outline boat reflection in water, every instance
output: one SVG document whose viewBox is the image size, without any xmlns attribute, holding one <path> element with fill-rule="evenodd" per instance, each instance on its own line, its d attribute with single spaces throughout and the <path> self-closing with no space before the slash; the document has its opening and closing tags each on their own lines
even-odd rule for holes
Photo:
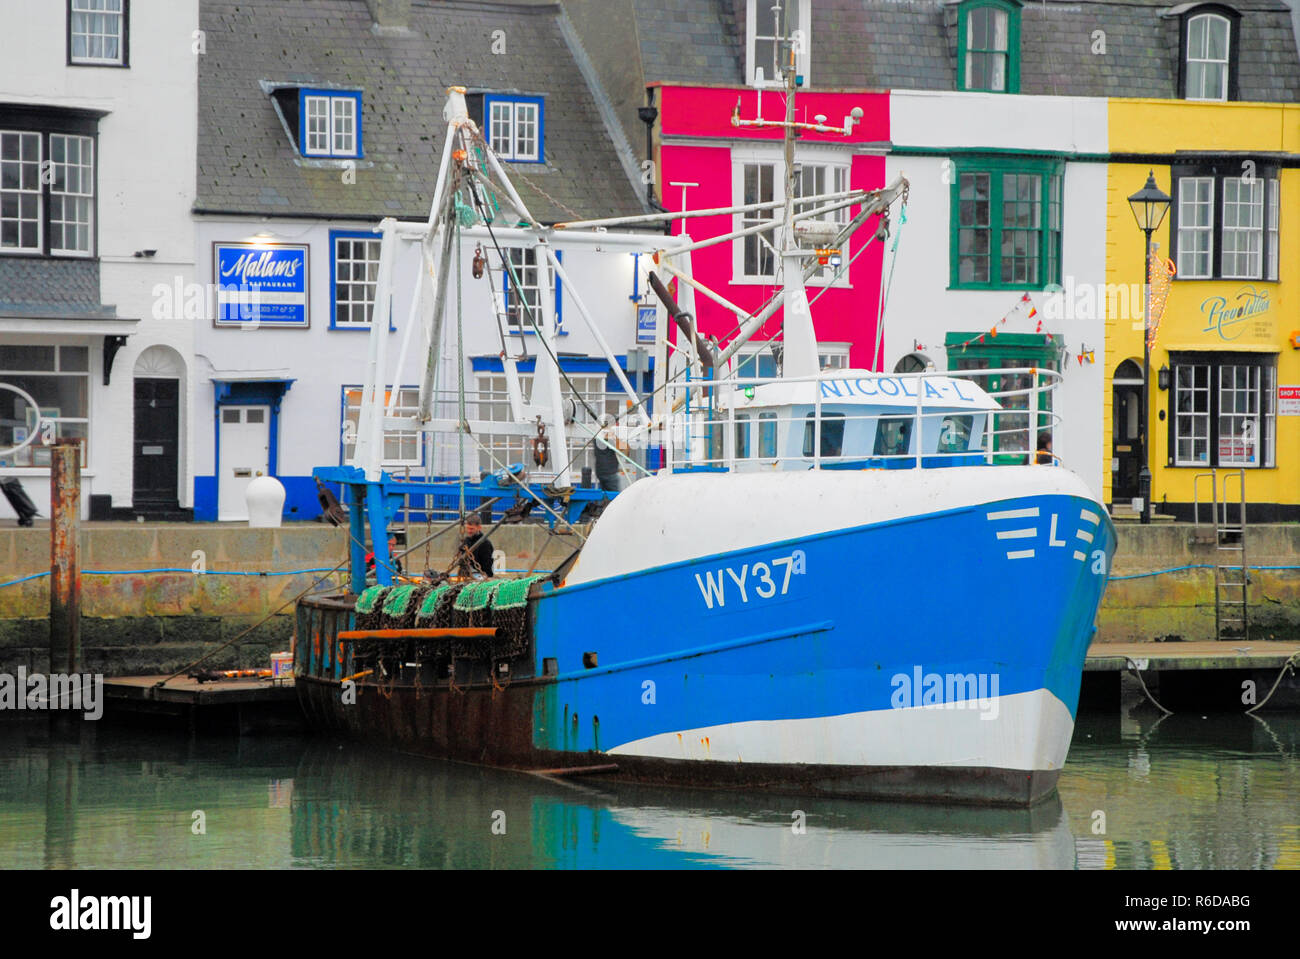
<svg viewBox="0 0 1300 959">
<path fill-rule="evenodd" d="M 296 776 L 292 808 L 292 851 L 296 864 L 350 868 L 376 865 L 421 868 L 1075 868 L 1074 843 L 1061 802 L 1054 796 L 1030 809 L 994 809 L 788 797 L 623 785 L 594 787 L 577 778 L 564 781 L 332 744 L 311 747 Z"/>
</svg>

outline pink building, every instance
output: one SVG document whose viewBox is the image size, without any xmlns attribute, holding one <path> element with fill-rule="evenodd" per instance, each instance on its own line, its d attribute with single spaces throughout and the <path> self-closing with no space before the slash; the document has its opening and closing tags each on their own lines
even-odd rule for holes
<svg viewBox="0 0 1300 959">
<path fill-rule="evenodd" d="M 658 96 L 657 163 L 659 195 L 668 211 L 699 210 L 784 199 L 785 169 L 781 128 L 734 127 L 731 121 L 738 104 L 740 119 L 785 120 L 783 90 L 689 85 L 655 84 Z M 799 92 L 796 99 L 796 119 L 807 123 L 824 114 L 826 123 L 842 126 L 855 107 L 863 112 L 849 134 L 805 132 L 796 148 L 796 196 L 884 186 L 884 151 L 889 139 L 889 100 L 887 92 Z M 849 267 L 839 276 L 833 260 L 807 284 L 823 366 L 881 369 L 875 353 L 884 245 L 866 242 L 874 235 L 870 223 L 858 231 L 840 257 Z M 772 233 L 763 233 L 694 253 L 693 275 L 736 305 L 754 313 L 773 295 L 779 260 L 771 248 L 780 242 Z M 772 214 L 765 211 L 737 216 L 717 216 L 675 221 L 672 231 L 701 240 L 757 224 Z M 726 309 L 700 296 L 696 300 L 701 331 L 726 341 L 737 325 L 735 317 Z M 774 370 L 771 355 L 760 343 L 780 336 L 782 315 L 779 310 L 752 341 L 755 347 L 742 355 L 760 354 L 759 366 L 743 365 L 744 371 L 768 375 Z M 827 216 L 846 223 L 859 209 L 854 207 Z"/>
</svg>

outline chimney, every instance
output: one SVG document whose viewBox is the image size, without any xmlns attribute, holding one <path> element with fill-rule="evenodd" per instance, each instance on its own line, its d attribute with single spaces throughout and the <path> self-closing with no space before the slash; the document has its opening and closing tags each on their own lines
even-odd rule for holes
<svg viewBox="0 0 1300 959">
<path fill-rule="evenodd" d="M 392 33 L 403 34 L 409 32 L 411 0 L 365 0 L 372 19 L 372 31 L 376 33 Z"/>
</svg>

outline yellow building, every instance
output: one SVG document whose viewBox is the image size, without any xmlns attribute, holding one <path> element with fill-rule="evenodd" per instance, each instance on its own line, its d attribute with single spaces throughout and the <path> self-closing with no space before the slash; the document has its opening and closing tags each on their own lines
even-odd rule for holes
<svg viewBox="0 0 1300 959">
<path fill-rule="evenodd" d="M 1244 469 L 1249 521 L 1300 520 L 1300 105 L 1113 98 L 1109 105 L 1110 164 L 1108 174 L 1107 254 L 1106 421 L 1110 426 L 1104 455 L 1112 461 L 1105 499 L 1122 510 L 1139 494 L 1138 477 L 1142 462 L 1143 301 L 1140 291 L 1145 238 L 1127 202 L 1153 171 L 1158 187 L 1173 199 L 1167 216 L 1152 239 L 1176 268 L 1150 357 L 1152 387 L 1149 399 L 1153 511 L 1191 519 L 1195 475 L 1219 470 L 1221 490 L 1224 472 Z M 1209 482 L 1202 480 L 1199 498 L 1209 497 Z"/>
</svg>

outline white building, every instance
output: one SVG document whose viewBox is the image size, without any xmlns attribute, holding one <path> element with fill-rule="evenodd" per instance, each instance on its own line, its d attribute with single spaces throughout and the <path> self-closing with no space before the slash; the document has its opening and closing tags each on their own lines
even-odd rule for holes
<svg viewBox="0 0 1300 959">
<path fill-rule="evenodd" d="M 0 0 L 5 55 L 0 56 L 0 381 L 17 386 L 34 399 L 44 420 L 17 393 L 0 389 L 0 449 L 9 449 L 36 431 L 38 441 L 0 458 L 0 476 L 18 476 L 42 513 L 49 515 L 49 438 L 78 440 L 83 448 L 82 514 L 108 517 L 110 508 L 170 516 L 191 502 L 187 410 L 191 379 L 192 326 L 183 319 L 155 312 L 154 287 L 193 281 L 194 226 L 191 219 L 197 122 L 198 0 L 71 0 L 39 3 Z M 13 515 L 0 500 L 0 516 Z"/>
<path fill-rule="evenodd" d="M 1101 498 L 1103 473 L 1111 464 L 1102 462 L 1106 237 L 1107 101 L 1099 98 L 892 90 L 890 123 L 893 148 L 887 159 L 887 182 L 902 173 L 912 184 L 907 213 L 894 259 L 887 253 L 883 269 L 889 289 L 884 325 L 884 368 L 911 371 L 931 364 L 940 371 L 964 368 L 1051 367 L 1063 375 L 1053 405 L 1064 421 L 1053 437 L 1053 452 Z M 1101 305 L 1088 308 L 1080 290 L 1102 291 Z M 1043 289 L 1059 283 L 1070 296 L 1050 296 Z"/>
<path fill-rule="evenodd" d="M 365 374 L 380 243 L 373 229 L 384 216 L 421 223 L 429 214 L 445 129 L 442 113 L 449 81 L 467 87 L 470 112 L 491 139 L 533 215 L 543 222 L 644 213 L 639 173 L 604 97 L 584 80 L 584 56 L 557 8 L 549 6 L 412 5 L 408 0 L 315 0 L 290 5 L 266 0 L 203 0 L 201 24 L 209 41 L 200 69 L 198 192 L 194 209 L 195 308 L 194 472 L 195 519 L 245 518 L 243 490 L 260 473 L 277 476 L 286 488 L 285 518 L 313 519 L 320 511 L 312 469 L 348 461 Z M 462 262 L 466 390 L 503 392 L 487 418 L 505 419 L 501 351 L 536 353 L 536 338 L 520 318 L 522 299 L 538 307 L 542 276 L 530 251 L 510 251 L 522 286 L 506 295 L 515 310 L 498 323 L 488 284 L 506 289 L 501 258 L 481 234 L 488 275 L 472 279 L 474 242 Z M 637 344 L 635 258 L 611 235 L 608 254 L 557 241 L 562 260 L 612 348 L 622 358 Z M 558 296 L 562 369 L 594 406 L 616 406 L 607 362 L 562 286 Z M 427 344 L 411 341 L 400 369 L 401 336 L 391 333 L 388 354 L 399 411 L 410 409 L 422 378 Z M 441 475 L 449 464 L 412 435 L 390 437 L 384 463 L 396 475 Z M 404 327 L 419 259 L 412 248 L 397 263 L 395 313 Z M 241 285 L 262 287 L 257 306 L 215 288 Z M 523 443 L 500 440 L 494 451 L 506 463 L 523 459 Z M 448 327 L 454 332 L 457 310 L 454 285 L 448 299 Z M 439 388 L 456 390 L 455 367 L 448 367 Z"/>
</svg>

